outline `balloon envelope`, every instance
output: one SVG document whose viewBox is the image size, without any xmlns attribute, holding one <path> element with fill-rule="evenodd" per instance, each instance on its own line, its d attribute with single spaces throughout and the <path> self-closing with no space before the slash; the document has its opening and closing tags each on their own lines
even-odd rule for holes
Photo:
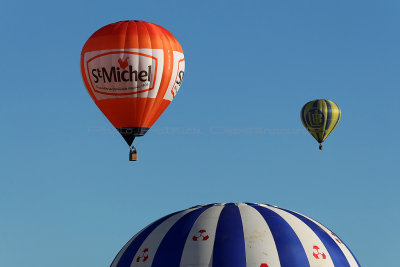
<svg viewBox="0 0 400 267">
<path fill-rule="evenodd" d="M 122 21 L 105 26 L 94 33 L 86 42 L 81 52 L 81 73 L 87 90 L 94 101 L 99 108 L 130 145 L 135 137 L 144 135 L 169 105 L 179 90 L 185 70 L 185 63 L 182 48 L 174 36 L 164 28 L 155 24 L 142 21 Z"/>
<path fill-rule="evenodd" d="M 319 223 L 299 213 L 269 205 L 248 203 L 228 203 L 226 204 L 214 204 L 198 206 L 167 215 L 151 224 L 138 233 L 123 247 L 114 260 L 110 267 L 147 266 L 157 267 L 174 266 L 207 266 L 230 267 L 234 266 L 277 267 L 281 266 L 286 267 L 313 266 L 317 267 L 348 266 L 354 267 L 360 266 L 348 248 L 335 234 Z"/>
<path fill-rule="evenodd" d="M 314 100 L 305 104 L 302 109 L 300 114 L 302 122 L 304 126 L 311 135 L 320 143 L 324 142 L 331 132 L 335 129 L 339 122 L 341 117 L 341 112 L 337 104 L 332 101 L 328 100 Z"/>
</svg>

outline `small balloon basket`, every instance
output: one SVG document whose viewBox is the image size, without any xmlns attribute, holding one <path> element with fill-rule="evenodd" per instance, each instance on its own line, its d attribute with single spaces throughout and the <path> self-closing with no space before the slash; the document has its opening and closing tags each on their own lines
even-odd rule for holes
<svg viewBox="0 0 400 267">
<path fill-rule="evenodd" d="M 138 160 L 138 156 L 136 148 L 132 146 L 130 149 L 129 156 L 129 161 L 136 161 Z"/>
</svg>

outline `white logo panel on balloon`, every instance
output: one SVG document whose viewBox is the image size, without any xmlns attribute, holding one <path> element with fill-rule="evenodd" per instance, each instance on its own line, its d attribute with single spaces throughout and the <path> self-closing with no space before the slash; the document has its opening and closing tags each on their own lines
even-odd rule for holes
<svg viewBox="0 0 400 267">
<path fill-rule="evenodd" d="M 185 62 L 183 53 L 173 51 L 173 66 L 172 75 L 169 83 L 168 88 L 164 96 L 164 99 L 167 100 L 172 101 L 178 92 L 181 86 L 185 70 Z"/>
<path fill-rule="evenodd" d="M 97 100 L 116 98 L 136 97 L 145 98 L 156 98 L 160 86 L 164 62 L 164 56 L 162 49 L 115 49 L 113 50 L 104 50 L 88 52 L 84 54 L 84 68 L 88 83 L 92 92 L 95 96 Z"/>
</svg>

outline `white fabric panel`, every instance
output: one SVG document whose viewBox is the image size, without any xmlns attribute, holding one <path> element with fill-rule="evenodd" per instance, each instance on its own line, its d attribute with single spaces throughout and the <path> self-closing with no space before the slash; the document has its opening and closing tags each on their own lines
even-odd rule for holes
<svg viewBox="0 0 400 267">
<path fill-rule="evenodd" d="M 324 230 L 335 242 L 339 247 L 345 256 L 351 267 L 359 267 L 359 266 L 351 253 L 345 244 L 331 231 L 323 225 L 313 219 L 301 214 L 299 215 L 301 215 L 307 218 L 316 224 Z M 295 213 L 299 214 L 299 213 L 295 212 Z"/>
<path fill-rule="evenodd" d="M 216 229 L 218 222 L 219 217 L 223 207 L 222 205 L 217 205 L 209 208 L 201 214 L 194 224 L 188 236 L 183 250 L 180 266 L 184 267 L 193 266 L 212 266 L 212 255 L 215 238 Z M 194 236 L 198 237 L 197 241 L 192 240 Z M 201 230 L 205 230 L 206 232 L 200 233 Z M 203 241 L 203 237 L 208 238 Z"/>
<path fill-rule="evenodd" d="M 116 266 L 119 261 L 126 250 L 137 236 L 141 234 L 146 228 L 150 226 L 150 225 L 143 229 L 130 239 L 124 246 L 117 255 L 113 263 L 110 267 L 112 267 Z"/>
<path fill-rule="evenodd" d="M 97 100 L 116 98 L 136 97 L 147 98 L 156 98 L 160 85 L 163 73 L 164 61 L 164 51 L 161 49 L 112 49 L 110 50 L 103 50 L 88 52 L 84 54 L 84 68 L 90 88 Z M 121 81 L 115 81 L 103 84 L 100 77 L 97 84 L 93 81 L 97 79 L 93 75 L 92 70 L 97 68 L 101 69 L 103 67 L 108 70 L 112 67 L 119 70 Z M 143 77 L 146 81 L 143 82 L 139 80 L 130 82 L 122 80 L 122 75 L 126 78 L 129 77 L 128 65 L 132 65 L 132 71 L 136 71 L 137 78 L 142 71 L 148 73 L 149 68 L 147 67 L 151 66 L 150 82 Z M 153 89 L 139 93 L 135 93 L 135 92 L 148 89 L 153 88 Z M 114 95 L 104 94 L 100 92 L 116 93 Z M 126 91 L 118 88 L 128 88 Z M 133 93 L 128 95 L 122 95 L 125 93 Z M 121 74 L 125 71 L 126 76 Z M 122 69 L 123 65 L 126 69 Z"/>
<path fill-rule="evenodd" d="M 310 267 L 334 267 L 332 260 L 326 248 L 316 234 L 304 223 L 299 219 L 293 215 L 285 211 L 276 208 L 263 205 L 262 206 L 270 209 L 275 212 L 283 218 L 291 227 L 294 231 L 298 237 L 306 253 L 307 258 L 310 264 Z M 318 254 L 319 259 L 313 256 L 313 253 Z M 318 246 L 318 250 L 314 250 L 314 246 Z M 326 257 L 324 260 L 322 257 L 322 252 Z"/>
<path fill-rule="evenodd" d="M 195 207 L 197 208 L 188 209 L 178 213 L 173 216 L 169 218 L 152 231 L 149 236 L 145 239 L 135 255 L 132 262 L 130 266 L 133 267 L 137 266 L 144 267 L 150 267 L 153 261 L 156 252 L 162 240 L 166 234 L 175 223 L 186 214 L 192 211 L 197 209 L 199 207 Z M 148 250 L 147 254 L 149 258 L 144 262 L 137 262 L 137 258 L 142 255 L 146 248 Z"/>
<path fill-rule="evenodd" d="M 180 88 L 185 69 L 185 65 L 184 54 L 176 51 L 173 51 L 173 68 L 171 78 L 169 83 L 168 88 L 164 96 L 164 99 L 167 100 L 172 101 L 173 99 L 176 95 Z"/>
<path fill-rule="evenodd" d="M 240 211 L 241 216 L 242 220 L 245 243 L 246 255 L 246 265 L 249 267 L 260 267 L 261 263 L 266 263 L 270 267 L 280 267 L 280 261 L 275 242 L 269 227 L 265 220 L 259 212 L 254 208 L 248 205 L 240 203 L 241 204 L 237 204 Z"/>
</svg>

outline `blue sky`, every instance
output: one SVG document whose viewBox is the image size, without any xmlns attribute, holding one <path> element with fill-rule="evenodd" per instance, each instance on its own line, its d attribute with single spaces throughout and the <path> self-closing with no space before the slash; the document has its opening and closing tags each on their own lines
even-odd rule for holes
<svg viewBox="0 0 400 267">
<path fill-rule="evenodd" d="M 0 228 L 0 265 L 21 267 L 108 266 L 127 240 L 146 225 L 166 214 L 198 204 L 214 202 L 256 202 L 267 203 L 294 210 L 316 219 L 332 230 L 350 247 L 362 266 L 396 267 L 400 233 L 399 194 L 399 104 L 400 38 L 398 34 L 400 3 L 396 1 L 330 1 L 326 0 L 282 1 L 193 1 L 25 1 L 2 1 L 0 13 L 1 52 L 0 73 L 3 100 L 0 106 L 1 131 Z M 107 24 L 126 19 L 144 20 L 164 26 L 179 40 L 185 53 L 186 69 L 182 87 L 173 102 L 145 137 L 135 140 L 140 159 L 137 163 L 128 162 L 128 146 L 93 103 L 82 82 L 79 63 L 82 46 L 94 31 Z M 342 120 L 326 142 L 322 153 L 315 141 L 302 126 L 299 113 L 303 104 L 318 97 L 335 101 L 342 109 Z"/>
</svg>

